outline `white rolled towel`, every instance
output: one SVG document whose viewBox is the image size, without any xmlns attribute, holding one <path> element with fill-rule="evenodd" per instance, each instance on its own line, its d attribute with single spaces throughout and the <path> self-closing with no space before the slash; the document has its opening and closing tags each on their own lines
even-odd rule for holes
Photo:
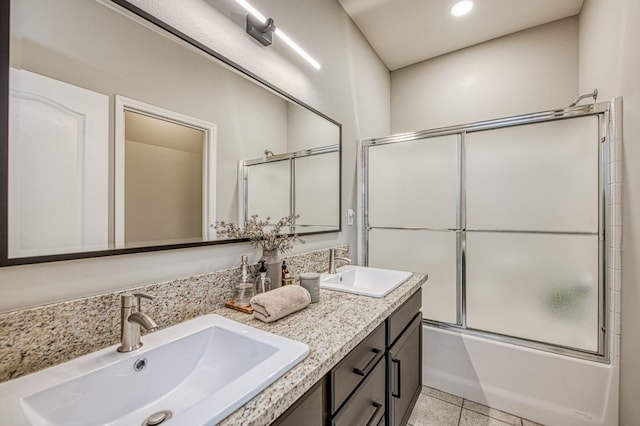
<svg viewBox="0 0 640 426">
<path fill-rule="evenodd" d="M 255 296 L 249 301 L 254 310 L 253 317 L 264 322 L 272 322 L 304 308 L 310 304 L 311 300 L 309 292 L 298 285 L 287 285 Z"/>
</svg>

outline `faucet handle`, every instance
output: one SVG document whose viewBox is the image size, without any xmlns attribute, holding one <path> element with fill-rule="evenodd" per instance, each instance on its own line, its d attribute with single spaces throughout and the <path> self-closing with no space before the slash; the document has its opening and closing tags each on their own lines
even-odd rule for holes
<svg viewBox="0 0 640 426">
<path fill-rule="evenodd" d="M 145 293 L 133 293 L 133 296 L 139 299 L 141 298 L 145 298 L 151 300 L 155 299 L 155 296 L 149 295 Z"/>
<path fill-rule="evenodd" d="M 156 297 L 145 293 L 133 293 L 133 296 L 136 298 L 138 307 L 138 311 L 141 311 L 141 299 L 144 298 L 150 300 L 156 299 L 154 298 Z"/>
<path fill-rule="evenodd" d="M 156 297 L 143 293 L 126 293 L 121 295 L 121 307 L 126 308 L 138 307 L 139 311 L 141 304 L 141 298 L 145 298 L 150 300 Z"/>
</svg>

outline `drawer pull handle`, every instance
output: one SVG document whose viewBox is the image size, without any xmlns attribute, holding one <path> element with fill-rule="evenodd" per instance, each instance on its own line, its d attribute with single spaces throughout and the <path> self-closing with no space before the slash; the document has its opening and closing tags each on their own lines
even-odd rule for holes
<svg viewBox="0 0 640 426">
<path fill-rule="evenodd" d="M 392 396 L 396 398 L 401 398 L 401 362 L 400 360 L 391 358 L 392 363 L 396 365 L 397 365 L 397 376 L 396 374 L 397 380 L 397 393 L 392 390 Z"/>
<path fill-rule="evenodd" d="M 378 416 L 379 411 L 382 409 L 383 405 L 379 403 L 375 402 L 372 402 L 372 406 L 376 408 L 372 416 L 366 424 L 366 426 L 377 425 L 380 419 L 376 419 Z"/>
<path fill-rule="evenodd" d="M 372 357 L 362 369 L 356 367 L 353 371 L 356 374 L 364 377 L 368 374 L 373 367 L 377 358 L 377 355 L 382 351 L 379 349 L 375 348 L 370 351 L 374 354 L 373 355 Z"/>
</svg>

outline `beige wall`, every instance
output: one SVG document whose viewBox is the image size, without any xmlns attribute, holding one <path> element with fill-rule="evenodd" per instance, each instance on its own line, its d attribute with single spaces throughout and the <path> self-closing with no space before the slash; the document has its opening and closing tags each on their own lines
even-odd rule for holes
<svg viewBox="0 0 640 426">
<path fill-rule="evenodd" d="M 165 0 L 147 2 L 146 7 L 153 13 L 161 15 L 160 6 L 175 6 L 173 15 L 184 20 L 191 29 L 208 37 L 207 43 L 252 72 L 264 78 L 341 123 L 343 127 L 343 232 L 305 237 L 307 244 L 297 246 L 294 252 L 300 253 L 348 242 L 355 254 L 356 233 L 354 227 L 346 227 L 346 209 L 355 207 L 355 143 L 357 139 L 389 134 L 389 72 L 336 0 L 298 0 L 262 1 L 253 3 L 276 18 L 276 22 L 320 61 L 323 67 L 319 72 L 310 67 L 285 45 L 277 43 L 271 48 L 261 47 L 245 33 L 243 25 L 219 14 L 208 2 L 189 0 L 178 2 Z M 246 243 L 146 253 L 52 263 L 0 268 L 0 312 L 140 285 L 146 283 L 209 272 L 239 264 L 241 254 L 250 254 L 250 261 L 256 261 L 260 255 Z M 238 122 L 233 134 L 249 138 L 262 135 L 259 125 Z M 109 57 L 102 46 L 89 46 L 108 63 Z M 94 73 L 101 78 L 107 78 L 101 70 L 79 70 L 79 74 Z M 94 32 L 99 28 L 83 25 L 77 34 Z M 122 35 L 121 46 L 139 41 Z M 247 111 L 236 107 L 226 112 L 241 115 Z M 218 94 L 235 99 L 226 89 Z M 74 19 L 72 14 L 66 16 L 70 26 Z M 47 13 L 61 13 L 54 6 Z M 82 48 L 82 37 L 78 36 L 78 48 Z M 214 85 L 215 79 L 210 75 L 208 82 Z M 228 81 L 222 81 L 222 89 L 227 88 Z M 180 85 L 166 88 L 176 91 Z M 153 97 L 146 102 L 156 103 Z"/>
<path fill-rule="evenodd" d="M 144 245 L 191 241 L 200 241 L 203 236 L 202 148 L 198 153 L 157 145 L 128 140 L 125 144 L 125 247 Z"/>
<path fill-rule="evenodd" d="M 191 241 L 200 241 L 203 237 L 203 199 L 207 197 L 203 191 L 203 170 L 215 170 L 215 164 L 203 166 L 203 156 L 205 144 L 205 131 L 147 115 L 125 110 L 124 130 L 125 134 L 124 179 L 124 238 L 126 247 L 175 243 Z"/>
<path fill-rule="evenodd" d="M 640 315 L 640 232 L 640 147 L 639 143 L 640 125 L 640 50 L 637 45 L 640 38 L 640 27 L 637 22 L 640 17 L 640 3 L 636 0 L 613 0 L 604 2 L 599 0 L 585 0 L 579 22 L 580 52 L 580 92 L 587 92 L 597 88 L 600 100 L 608 100 L 616 96 L 624 96 L 623 133 L 622 203 L 623 243 L 622 253 L 621 326 L 620 425 L 631 426 L 638 424 L 640 417 Z"/>
<path fill-rule="evenodd" d="M 577 18 L 572 17 L 526 30 L 416 64 L 391 73 L 391 133 L 409 132 L 534 112 L 566 106 L 576 97 L 578 84 L 578 41 Z"/>
</svg>

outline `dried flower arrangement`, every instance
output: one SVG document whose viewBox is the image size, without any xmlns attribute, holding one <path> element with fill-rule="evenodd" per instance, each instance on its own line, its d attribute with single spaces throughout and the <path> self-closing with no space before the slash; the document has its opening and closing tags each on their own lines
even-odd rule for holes
<svg viewBox="0 0 640 426">
<path fill-rule="evenodd" d="M 289 228 L 294 218 L 300 217 L 286 216 L 277 221 L 274 225 L 270 224 L 270 216 L 263 220 L 259 220 L 257 215 L 253 215 L 246 223 L 244 228 L 240 228 L 232 223 L 227 223 L 223 221 L 217 221 L 215 225 L 218 237 L 227 238 L 249 238 L 254 248 L 262 248 L 263 251 L 276 251 L 283 253 L 290 251 L 296 242 L 305 243 L 297 234 L 293 234 L 283 233 L 282 230 Z"/>
</svg>

